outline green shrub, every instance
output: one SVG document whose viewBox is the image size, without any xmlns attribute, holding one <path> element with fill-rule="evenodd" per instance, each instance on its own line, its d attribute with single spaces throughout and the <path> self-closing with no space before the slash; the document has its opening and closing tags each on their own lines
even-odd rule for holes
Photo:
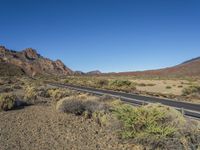
<svg viewBox="0 0 200 150">
<path fill-rule="evenodd" d="M 115 80 L 111 82 L 109 87 L 110 89 L 122 91 L 126 92 L 130 92 L 136 90 L 136 88 L 134 84 L 134 83 L 131 82 L 127 80 Z"/>
<path fill-rule="evenodd" d="M 132 106 L 128 105 L 124 105 L 116 109 L 115 113 L 117 116 L 119 120 L 121 120 L 124 126 L 124 130 L 122 132 L 122 137 L 125 138 L 136 138 L 141 139 L 150 137 L 156 139 L 168 137 L 172 136 L 176 130 L 176 129 L 167 124 L 163 124 L 164 120 L 166 116 L 165 112 L 160 111 L 154 108 L 150 109 L 146 109 L 145 107 L 137 108 L 133 108 Z"/>
<path fill-rule="evenodd" d="M 110 84 L 113 86 L 119 87 L 126 86 L 130 86 L 131 84 L 131 82 L 127 80 L 115 80 Z"/>
<path fill-rule="evenodd" d="M 183 138 L 187 144 L 186 149 L 190 148 L 194 145 L 200 144 L 199 136 L 200 132 L 198 125 L 197 124 L 185 119 L 183 115 L 178 111 L 172 108 L 158 104 L 150 104 L 145 106 L 134 108 L 132 105 L 124 104 L 115 108 L 113 114 L 118 118 L 121 123 L 120 133 L 121 137 L 127 139 L 131 139 L 137 143 L 141 144 L 148 147 L 148 149 L 183 149 Z"/>
<path fill-rule="evenodd" d="M 104 126 L 102 125 L 107 125 L 110 118 L 110 115 L 109 114 L 104 112 L 105 111 L 96 111 L 92 113 L 92 119 L 94 119 L 99 125 Z M 87 118 L 88 116 L 87 111 L 85 114 Z"/>
<path fill-rule="evenodd" d="M 11 94 L 1 94 L 0 97 L 0 111 L 3 111 L 1 110 L 6 111 L 13 109 L 15 106 L 17 98 L 15 95 Z"/>
</svg>

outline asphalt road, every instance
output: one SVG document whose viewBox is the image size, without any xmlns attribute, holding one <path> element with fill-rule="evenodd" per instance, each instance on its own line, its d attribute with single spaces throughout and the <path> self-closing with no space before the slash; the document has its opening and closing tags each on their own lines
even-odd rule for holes
<svg viewBox="0 0 200 150">
<path fill-rule="evenodd" d="M 151 103 L 161 103 L 168 106 L 174 107 L 178 110 L 183 111 L 186 116 L 189 116 L 195 118 L 200 119 L 200 104 L 196 104 L 184 102 L 177 101 L 169 99 L 165 99 L 152 97 L 144 96 L 133 94 L 121 92 L 119 92 L 107 90 L 98 89 L 85 87 L 72 85 L 62 84 L 55 83 L 51 83 L 51 85 L 65 88 L 69 88 L 80 91 L 101 95 L 107 94 L 112 96 L 120 98 L 123 101 L 130 103 L 134 105 L 141 105 Z"/>
</svg>

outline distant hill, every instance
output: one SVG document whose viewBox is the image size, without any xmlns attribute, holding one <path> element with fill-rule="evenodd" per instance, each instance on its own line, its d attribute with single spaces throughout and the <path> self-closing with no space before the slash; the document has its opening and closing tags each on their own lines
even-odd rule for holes
<svg viewBox="0 0 200 150">
<path fill-rule="evenodd" d="M 19 52 L 5 48 L 4 46 L 0 46 L 0 61 L 1 65 L 0 70 L 2 72 L 9 72 L 9 70 L 5 70 L 5 67 L 2 65 L 9 66 L 10 70 L 19 70 L 16 72 L 20 72 L 20 70 L 24 73 L 32 76 L 41 74 L 44 75 L 66 75 L 73 74 L 73 71 L 67 67 L 59 60 L 53 61 L 47 58 L 45 58 L 39 54 L 38 55 L 37 51 L 31 48 L 28 48 Z"/>
<path fill-rule="evenodd" d="M 98 75 L 102 74 L 99 70 L 95 70 L 93 71 L 88 72 L 85 74 L 90 75 Z"/>
<path fill-rule="evenodd" d="M 81 71 L 74 71 L 74 75 L 84 75 L 87 74 Z"/>
<path fill-rule="evenodd" d="M 161 69 L 153 70 L 142 71 L 128 72 L 112 73 L 110 74 L 115 75 L 125 75 L 140 76 L 149 77 L 153 76 L 168 77 L 174 77 L 191 76 L 200 76 L 200 57 L 198 57 L 184 62 L 178 65 L 171 67 Z"/>
<path fill-rule="evenodd" d="M 99 70 L 95 70 L 95 71 L 86 72 L 78 71 L 74 71 L 74 75 L 79 75 L 77 76 L 83 75 L 87 75 L 85 76 L 90 75 L 101 75 L 102 74 Z"/>
</svg>

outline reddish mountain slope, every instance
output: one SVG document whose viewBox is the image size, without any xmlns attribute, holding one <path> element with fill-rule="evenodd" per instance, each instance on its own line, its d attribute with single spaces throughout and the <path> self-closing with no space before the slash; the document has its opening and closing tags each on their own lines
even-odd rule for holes
<svg viewBox="0 0 200 150">
<path fill-rule="evenodd" d="M 114 75 L 125 75 L 142 76 L 152 76 L 171 77 L 188 76 L 200 76 L 200 57 L 196 57 L 198 58 L 192 59 L 181 64 L 173 67 L 166 68 L 155 70 L 142 71 L 132 72 L 123 72 L 117 73 Z"/>
</svg>

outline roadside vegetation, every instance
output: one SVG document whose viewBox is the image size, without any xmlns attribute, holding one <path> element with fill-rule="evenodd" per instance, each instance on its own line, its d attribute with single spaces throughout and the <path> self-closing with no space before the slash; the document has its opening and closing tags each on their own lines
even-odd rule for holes
<svg viewBox="0 0 200 150">
<path fill-rule="evenodd" d="M 121 122 L 122 124 L 122 129 L 120 130 L 120 134 L 123 139 L 131 139 L 136 142 L 148 147 L 145 148 L 156 149 L 196 149 L 200 143 L 200 135 L 199 137 L 200 130 L 198 122 L 193 122 L 183 117 L 181 113 L 172 108 L 167 107 L 159 104 L 152 104 L 136 108 L 126 104 L 116 107 L 114 113 Z"/>
<path fill-rule="evenodd" d="M 140 78 L 125 76 L 73 76 L 70 76 L 54 81 L 57 82 L 68 84 L 83 86 L 97 88 L 110 90 L 119 91 L 130 93 L 134 93 L 144 95 L 157 97 L 166 98 L 172 99 L 197 103 L 200 103 L 200 98 L 197 96 L 192 96 L 192 94 L 188 95 L 182 94 L 183 89 L 189 88 L 191 86 L 198 86 L 200 83 L 200 79 L 198 78 L 191 79 L 187 78 L 155 78 Z"/>
<path fill-rule="evenodd" d="M 70 79 L 66 79 L 65 78 L 64 83 L 71 84 L 79 85 L 84 86 L 92 87 L 96 88 L 100 88 L 112 90 L 127 92 L 132 92 L 136 90 L 136 87 L 134 83 L 127 80 L 109 80 L 105 79 L 91 78 L 78 78 L 78 80 L 75 78 L 68 78 Z"/>
<path fill-rule="evenodd" d="M 134 144 L 142 145 L 142 149 L 196 149 L 200 143 L 200 127 L 198 123 L 185 118 L 181 113 L 174 109 L 160 104 L 150 104 L 145 106 L 139 107 L 134 107 L 128 104 L 125 104 L 119 100 L 114 99 L 107 97 L 105 101 L 105 97 L 84 96 L 74 96 L 62 99 L 57 102 L 56 109 L 60 112 L 65 113 L 69 113 L 73 114 L 77 116 L 81 116 L 87 119 L 91 119 L 97 122 L 101 126 L 105 126 L 117 131 L 119 137 L 124 141 L 128 141 Z"/>
</svg>

